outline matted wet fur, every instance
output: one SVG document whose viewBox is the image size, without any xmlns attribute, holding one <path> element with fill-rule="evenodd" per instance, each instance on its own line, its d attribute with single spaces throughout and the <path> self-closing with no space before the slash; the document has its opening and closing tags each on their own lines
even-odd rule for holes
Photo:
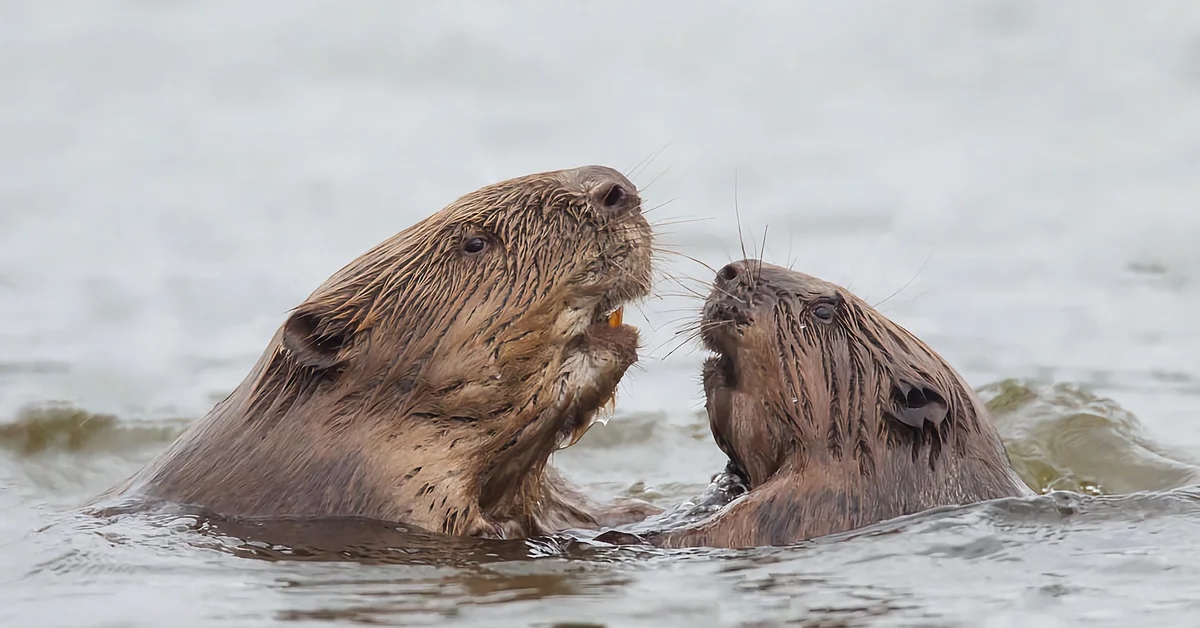
<svg viewBox="0 0 1200 628">
<path fill-rule="evenodd" d="M 602 507 L 592 503 L 547 464 L 552 451 L 579 438 L 637 357 L 638 332 L 608 314 L 626 302 L 649 293 L 652 235 L 635 186 L 613 168 L 589 166 L 514 178 L 474 191 L 368 251 L 332 276 L 289 314 L 246 380 L 114 495 L 148 497 L 197 506 L 231 517 L 312 517 L 353 516 L 398 522 L 453 535 L 512 538 L 640 520 L 659 509 L 632 499 Z"/>
<path fill-rule="evenodd" d="M 859 528 L 876 522 L 945 505 L 961 504 L 1031 493 L 1012 470 L 1006 451 L 980 399 L 951 366 L 926 344 L 845 289 L 821 279 L 756 260 L 742 260 L 720 269 L 703 309 L 700 332 L 705 346 L 715 354 L 702 367 L 707 410 L 716 444 L 730 457 L 729 471 L 741 477 L 750 491 L 704 522 L 654 535 L 653 542 L 664 547 L 741 547 L 781 545 Z"/>
</svg>

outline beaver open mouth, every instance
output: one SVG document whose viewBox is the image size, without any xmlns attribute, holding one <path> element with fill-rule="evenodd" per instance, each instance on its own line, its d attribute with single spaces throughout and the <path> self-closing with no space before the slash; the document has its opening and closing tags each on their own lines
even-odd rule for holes
<svg viewBox="0 0 1200 628">
<path fill-rule="evenodd" d="M 733 389 L 737 384 L 737 369 L 736 359 L 738 346 L 747 327 L 754 321 L 744 312 L 744 308 L 723 295 L 719 297 L 710 297 L 704 307 L 700 323 L 700 337 L 702 344 L 712 355 L 703 363 L 702 374 L 706 393 L 717 387 Z"/>
<path fill-rule="evenodd" d="M 736 441 L 731 438 L 733 432 L 736 428 L 734 422 L 734 399 L 737 394 L 738 378 L 737 363 L 733 353 L 727 354 L 716 348 L 711 348 L 712 354 L 702 364 L 702 377 L 706 409 L 709 419 L 709 425 L 718 446 L 728 457 L 728 463 L 722 473 L 714 477 L 713 482 L 725 482 L 734 481 L 741 484 L 743 492 L 753 485 L 737 450 L 733 446 Z"/>
<path fill-rule="evenodd" d="M 603 298 L 593 312 L 590 324 L 582 335 L 572 342 L 572 352 L 577 358 L 577 364 L 567 376 L 583 389 L 592 390 L 595 394 L 587 395 L 566 420 L 558 435 L 558 450 L 575 444 L 596 423 L 606 424 L 615 409 L 616 386 L 624 372 L 637 358 L 638 333 L 635 327 L 624 324 L 624 299 L 614 296 Z"/>
</svg>

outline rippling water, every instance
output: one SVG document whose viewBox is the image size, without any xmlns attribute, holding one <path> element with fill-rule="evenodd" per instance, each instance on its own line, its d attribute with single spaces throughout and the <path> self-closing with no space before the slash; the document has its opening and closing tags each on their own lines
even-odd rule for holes
<svg viewBox="0 0 1200 628">
<path fill-rule="evenodd" d="M 93 2 L 75 5 L 0 1 L 0 519 L 0 625 L 59 626 L 349 624 L 574 625 L 989 625 L 1193 625 L 1200 540 L 1196 460 L 1200 455 L 1200 343 L 1195 318 L 1200 302 L 1200 5 L 1193 3 L 970 1 L 821 3 L 283 2 Z M 669 246 L 714 266 L 740 255 L 735 199 L 750 251 L 845 284 L 925 339 L 982 389 L 1026 482 L 1064 492 L 923 514 L 805 547 L 737 552 L 652 552 L 553 542 L 429 547 L 369 525 L 358 531 L 374 560 L 333 561 L 292 551 L 322 540 L 320 529 L 301 529 L 294 549 L 255 545 L 253 530 L 209 530 L 184 514 L 101 522 L 75 519 L 68 511 L 132 472 L 240 381 L 288 310 L 344 262 L 467 191 L 508 176 L 591 163 L 633 171 Z M 626 315 L 647 339 L 643 365 L 622 383 L 617 417 L 559 456 L 568 473 L 599 495 L 636 494 L 669 506 L 696 495 L 722 463 L 700 416 L 699 351 L 673 335 L 699 304 L 686 292 L 712 275 L 700 265 L 669 257 L 657 299 Z"/>
</svg>

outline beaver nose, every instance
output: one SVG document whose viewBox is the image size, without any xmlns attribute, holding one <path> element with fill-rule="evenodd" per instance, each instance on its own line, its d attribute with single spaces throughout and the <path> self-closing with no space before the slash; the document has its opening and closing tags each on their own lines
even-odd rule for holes
<svg viewBox="0 0 1200 628">
<path fill-rule="evenodd" d="M 636 186 L 618 171 L 609 167 L 595 165 L 577 168 L 574 173 L 582 188 L 586 191 L 595 207 L 605 214 L 618 215 L 640 212 L 641 205 Z"/>
<path fill-rule="evenodd" d="M 740 273 L 739 267 L 734 262 L 726 265 L 718 271 L 717 276 L 718 281 L 727 283 L 736 279 Z"/>
</svg>

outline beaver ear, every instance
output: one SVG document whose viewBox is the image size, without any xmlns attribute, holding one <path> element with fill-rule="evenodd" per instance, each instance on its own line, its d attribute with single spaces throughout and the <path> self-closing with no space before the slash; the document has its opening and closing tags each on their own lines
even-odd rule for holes
<svg viewBox="0 0 1200 628">
<path fill-rule="evenodd" d="M 303 305 L 292 312 L 283 327 L 282 343 L 284 347 L 302 365 L 321 370 L 328 369 L 337 365 L 345 359 L 345 349 L 350 345 L 351 335 L 343 321 L 333 321 L 320 309 L 307 305 Z"/>
<path fill-rule="evenodd" d="M 886 413 L 890 418 L 920 430 L 926 421 L 938 428 L 947 415 L 948 407 L 945 397 L 927 382 L 901 379 L 893 384 L 890 412 Z"/>
</svg>

